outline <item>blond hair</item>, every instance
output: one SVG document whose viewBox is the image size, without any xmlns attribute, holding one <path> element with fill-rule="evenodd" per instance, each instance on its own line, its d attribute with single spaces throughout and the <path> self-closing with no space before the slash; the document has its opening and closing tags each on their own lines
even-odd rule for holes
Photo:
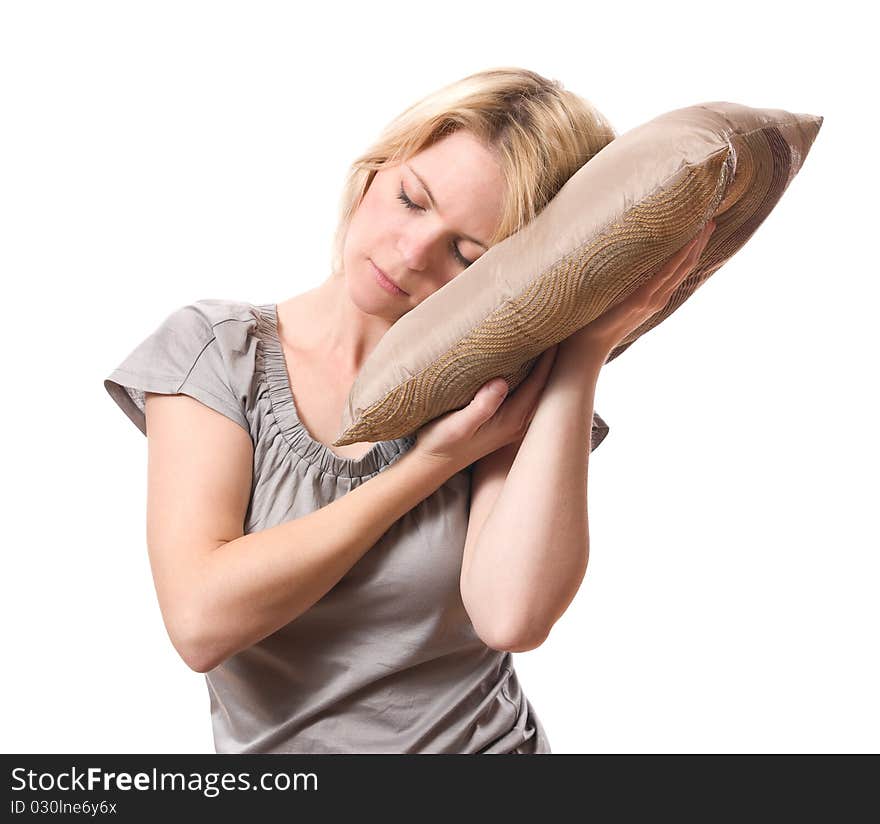
<svg viewBox="0 0 880 824">
<path fill-rule="evenodd" d="M 334 275 L 342 272 L 344 242 L 349 223 L 379 168 L 406 160 L 452 132 L 465 128 L 491 150 L 500 164 L 506 189 L 502 217 L 495 235 L 488 242 L 490 247 L 516 232 L 533 219 L 582 165 L 618 136 L 609 121 L 587 100 L 563 88 L 561 83 L 520 67 L 503 67 L 481 71 L 443 87 L 404 110 L 382 132 L 372 146 L 352 163 L 343 188 L 338 225 L 333 243 L 332 262 Z"/>
</svg>

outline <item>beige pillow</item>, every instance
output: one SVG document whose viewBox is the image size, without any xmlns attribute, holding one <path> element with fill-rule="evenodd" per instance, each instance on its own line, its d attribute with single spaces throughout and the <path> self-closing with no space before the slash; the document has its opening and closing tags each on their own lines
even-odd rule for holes
<svg viewBox="0 0 880 824">
<path fill-rule="evenodd" d="M 500 375 L 513 390 L 527 376 L 541 352 L 572 334 L 632 292 L 713 218 L 718 223 L 699 262 L 665 307 L 618 344 L 605 361 L 609 363 L 646 332 L 661 323 L 745 244 L 776 204 L 801 167 L 823 121 L 821 116 L 750 107 L 728 102 L 711 102 L 671 111 L 633 129 L 612 141 L 574 174 L 541 213 L 523 229 L 490 249 L 467 269 L 398 320 L 383 337 L 363 365 L 351 389 L 334 446 L 393 439 L 408 435 L 435 417 L 468 404 L 482 384 Z M 594 412 L 592 450 L 609 432 L 606 423 Z"/>
</svg>

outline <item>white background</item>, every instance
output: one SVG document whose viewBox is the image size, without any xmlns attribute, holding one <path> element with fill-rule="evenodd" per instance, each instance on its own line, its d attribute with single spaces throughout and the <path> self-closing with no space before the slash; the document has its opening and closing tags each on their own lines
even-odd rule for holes
<svg viewBox="0 0 880 824">
<path fill-rule="evenodd" d="M 325 280 L 339 197 L 347 166 L 403 108 L 442 85 L 485 68 L 517 64 L 558 80 L 602 109 L 620 133 L 673 109 L 715 99 L 825 116 L 824 124 L 799 176 L 751 240 L 673 316 L 602 370 L 595 405 L 612 429 L 589 463 L 590 565 L 582 588 L 543 646 L 514 658 L 522 684 L 557 753 L 732 752 L 877 752 L 878 744 L 877 342 L 876 114 L 872 39 L 856 4 L 835 3 L 833 17 L 804 10 L 803 3 L 669 3 L 633 6 L 544 2 L 316 4 L 153 2 L 5 2 L 0 12 L 3 322 L 4 516 L 2 594 L 5 679 L 0 724 L 5 752 L 213 752 L 205 677 L 188 669 L 167 639 L 154 591 L 145 543 L 146 441 L 106 394 L 101 381 L 171 310 L 204 297 L 278 303 Z"/>
</svg>

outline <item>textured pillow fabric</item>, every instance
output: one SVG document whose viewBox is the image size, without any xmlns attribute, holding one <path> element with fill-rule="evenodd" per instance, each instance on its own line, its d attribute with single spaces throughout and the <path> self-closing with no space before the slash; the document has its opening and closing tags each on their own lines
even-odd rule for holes
<svg viewBox="0 0 880 824">
<path fill-rule="evenodd" d="M 610 363 L 642 335 L 668 317 L 708 278 L 740 249 L 772 210 L 800 168 L 822 124 L 822 117 L 713 101 L 666 113 L 616 138 L 579 169 L 533 221 L 483 254 L 476 262 L 397 321 L 374 348 L 352 386 L 334 446 L 393 439 L 407 435 L 439 415 L 467 405 L 481 385 L 500 375 L 513 389 L 521 383 L 543 351 L 572 334 L 634 291 L 714 217 L 717 225 L 699 262 L 662 309 L 620 342 L 605 361 Z M 594 412 L 591 449 L 595 449 L 608 432 L 608 425 Z"/>
</svg>

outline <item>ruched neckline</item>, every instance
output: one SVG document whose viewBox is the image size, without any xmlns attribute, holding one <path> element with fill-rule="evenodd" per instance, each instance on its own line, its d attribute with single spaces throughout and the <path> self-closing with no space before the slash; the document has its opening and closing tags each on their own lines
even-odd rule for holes
<svg viewBox="0 0 880 824">
<path fill-rule="evenodd" d="M 328 446 L 312 437 L 297 413 L 285 357 L 278 331 L 277 304 L 265 304 L 258 307 L 258 328 L 263 348 L 264 370 L 270 402 L 275 416 L 282 433 L 293 451 L 303 459 L 325 472 L 335 476 L 359 478 L 375 474 L 415 444 L 416 438 L 412 435 L 393 440 L 376 442 L 368 452 L 356 459 L 342 457 L 333 452 Z"/>
</svg>

